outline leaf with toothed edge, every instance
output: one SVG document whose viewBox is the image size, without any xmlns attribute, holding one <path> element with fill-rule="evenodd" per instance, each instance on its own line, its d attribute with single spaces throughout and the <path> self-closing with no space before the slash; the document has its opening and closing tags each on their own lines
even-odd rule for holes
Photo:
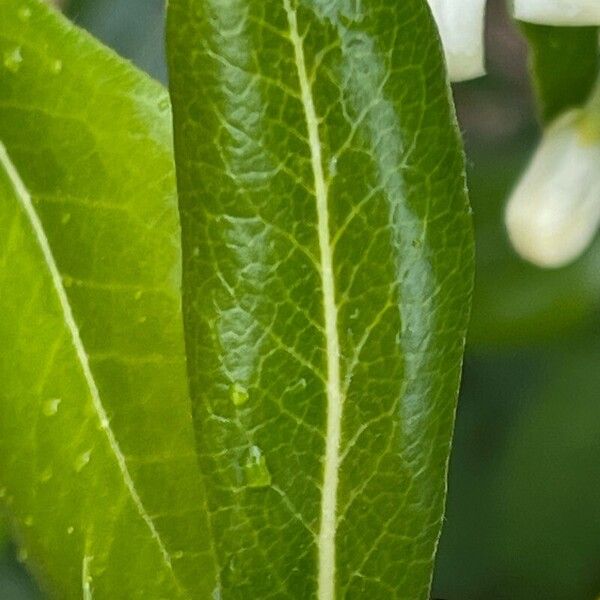
<svg viewBox="0 0 600 600">
<path fill-rule="evenodd" d="M 169 0 L 168 53 L 174 111 L 177 176 L 183 235 L 183 296 L 188 364 L 201 469 L 206 476 L 209 514 L 217 558 L 221 596 L 225 599 L 269 598 L 367 598 L 428 599 L 433 560 L 442 519 L 447 465 L 472 282 L 472 223 L 465 190 L 463 157 L 434 25 L 425 1 L 343 0 Z"/>
<path fill-rule="evenodd" d="M 215 573 L 205 515 L 205 499 L 197 466 L 185 372 L 179 289 L 180 253 L 168 97 L 162 88 L 112 54 L 43 3 L 33 0 L 2 0 L 0 6 L 0 150 L 0 444 L 0 493 L 21 547 L 20 554 L 52 598 L 208 598 L 215 586 Z"/>
</svg>

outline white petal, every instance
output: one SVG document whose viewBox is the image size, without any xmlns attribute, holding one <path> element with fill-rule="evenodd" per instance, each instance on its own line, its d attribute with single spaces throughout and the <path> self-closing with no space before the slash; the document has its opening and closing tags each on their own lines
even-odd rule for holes
<svg viewBox="0 0 600 600">
<path fill-rule="evenodd" d="M 514 0 L 514 15 L 516 19 L 540 24 L 573 26 L 592 25 L 600 25 L 600 0 Z"/>
<path fill-rule="evenodd" d="M 560 267 L 572 261 L 580 255 L 592 241 L 600 224 L 600 140 L 591 141 L 584 139 L 581 127 L 581 111 L 571 111 L 562 117 L 548 129 L 533 159 L 509 201 L 506 213 L 506 223 L 512 244 L 522 257 L 542 267 Z"/>
<path fill-rule="evenodd" d="M 443 42 L 450 79 L 455 82 L 482 76 L 485 72 L 484 59 L 484 32 L 485 0 L 428 0 Z"/>
</svg>

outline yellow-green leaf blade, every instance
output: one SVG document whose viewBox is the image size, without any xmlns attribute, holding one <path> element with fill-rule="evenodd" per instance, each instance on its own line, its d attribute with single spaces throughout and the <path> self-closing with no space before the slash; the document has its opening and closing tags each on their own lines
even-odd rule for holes
<svg viewBox="0 0 600 600">
<path fill-rule="evenodd" d="M 0 484 L 27 561 L 51 595 L 64 598 L 99 597 L 206 598 L 214 588 L 214 572 L 204 514 L 205 500 L 197 469 L 185 375 L 179 292 L 180 257 L 167 95 L 163 90 L 38 1 L 8 0 L 0 6 L 0 138 L 6 148 L 1 150 L 0 245 L 0 378 Z"/>
</svg>

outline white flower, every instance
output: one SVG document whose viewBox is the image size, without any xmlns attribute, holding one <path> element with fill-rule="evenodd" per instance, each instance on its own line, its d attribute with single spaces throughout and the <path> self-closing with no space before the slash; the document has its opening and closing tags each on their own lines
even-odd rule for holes
<svg viewBox="0 0 600 600">
<path fill-rule="evenodd" d="M 564 115 L 548 128 L 532 161 L 515 190 L 507 206 L 506 222 L 510 239 L 517 252 L 524 258 L 537 265 L 544 267 L 560 267 L 572 261 L 582 253 L 594 238 L 600 224 L 600 138 L 591 136 L 585 129 L 584 110 L 573 110 Z"/>
<path fill-rule="evenodd" d="M 447 66 L 451 81 L 461 81 L 481 76 L 485 73 L 484 46 L 484 25 L 486 0 L 428 0 L 429 4 L 438 27 L 445 51 Z M 515 19 L 543 24 L 561 26 L 600 25 L 600 0 L 513 0 Z"/>
<path fill-rule="evenodd" d="M 540 24 L 576 26 L 587 25 L 600 25 L 600 0 L 514 0 L 514 15 L 516 19 Z"/>
<path fill-rule="evenodd" d="M 481 76 L 485 73 L 484 60 L 484 32 L 485 0 L 429 0 L 429 4 L 439 29 L 445 51 L 448 70 L 451 81 L 460 81 Z"/>
</svg>

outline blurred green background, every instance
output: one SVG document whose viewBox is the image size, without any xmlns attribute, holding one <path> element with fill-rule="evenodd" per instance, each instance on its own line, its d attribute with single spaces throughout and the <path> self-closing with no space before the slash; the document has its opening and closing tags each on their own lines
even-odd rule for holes
<svg viewBox="0 0 600 600">
<path fill-rule="evenodd" d="M 448 508 L 437 561 L 433 597 L 448 600 L 596 600 L 600 593 L 600 240 L 574 265 L 555 271 L 542 271 L 519 261 L 508 245 L 502 217 L 506 198 L 540 136 L 527 71 L 527 52 L 523 40 L 507 16 L 502 0 L 491 0 L 488 13 L 488 76 L 477 81 L 455 86 L 455 97 L 468 155 L 471 196 L 475 217 L 478 252 L 476 292 L 450 472 Z M 71 0 L 64 8 L 73 19 L 117 51 L 165 83 L 166 79 L 163 36 L 164 0 Z M 42 598 L 29 576 L 19 564 L 12 544 L 0 541 L 0 600 L 28 600 Z M 0 531 L 0 540 L 10 539 Z"/>
</svg>

